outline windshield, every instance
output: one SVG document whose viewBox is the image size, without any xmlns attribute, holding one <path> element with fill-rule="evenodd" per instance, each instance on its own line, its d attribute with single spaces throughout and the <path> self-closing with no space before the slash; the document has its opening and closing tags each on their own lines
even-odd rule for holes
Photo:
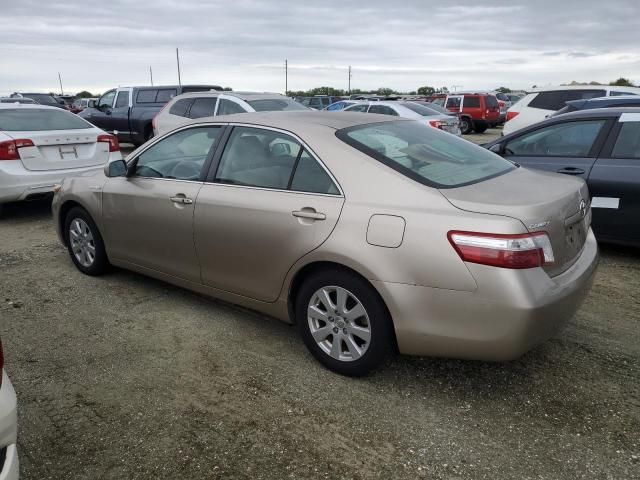
<svg viewBox="0 0 640 480">
<path fill-rule="evenodd" d="M 468 141 L 415 121 L 396 121 L 361 125 L 340 130 L 335 133 L 338 138 L 364 153 L 420 183 L 439 188 L 453 188 L 479 182 L 503 174 L 516 168 L 512 163 L 493 153 Z"/>
<path fill-rule="evenodd" d="M 0 109 L 0 131 L 35 131 L 58 130 L 87 129 L 93 128 L 93 126 L 74 114 L 58 109 L 30 108 L 22 109 Z"/>
<path fill-rule="evenodd" d="M 308 108 L 297 102 L 287 98 L 278 98 L 274 99 L 247 100 L 247 102 L 256 112 L 266 111 L 279 111 L 302 110 L 308 110 Z"/>
<path fill-rule="evenodd" d="M 405 107 L 422 116 L 429 116 L 440 115 L 440 113 L 426 106 L 411 102 L 404 102 L 400 104 Z"/>
</svg>

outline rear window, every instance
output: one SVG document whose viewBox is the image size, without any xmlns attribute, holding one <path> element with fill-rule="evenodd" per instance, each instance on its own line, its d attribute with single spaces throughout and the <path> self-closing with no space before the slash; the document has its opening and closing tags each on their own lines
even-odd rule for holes
<svg viewBox="0 0 640 480">
<path fill-rule="evenodd" d="M 432 109 L 422 105 L 410 102 L 402 102 L 401 105 L 420 115 L 425 116 L 430 116 L 437 115 L 440 113 Z"/>
<path fill-rule="evenodd" d="M 528 106 L 534 108 L 556 111 L 565 106 L 566 101 L 594 98 L 607 95 L 606 94 L 605 90 L 597 89 L 591 90 L 566 90 L 539 92 L 529 103 Z"/>
<path fill-rule="evenodd" d="M 9 131 L 37 131 L 58 130 L 89 129 L 94 127 L 76 115 L 60 109 L 25 108 L 23 109 L 4 109 L 0 110 L 0 130 Z"/>
<path fill-rule="evenodd" d="M 278 111 L 301 110 L 309 110 L 305 107 L 297 102 L 287 98 L 276 99 L 269 99 L 251 100 L 246 102 L 257 112 L 266 111 Z"/>
<path fill-rule="evenodd" d="M 57 104 L 57 102 L 52 96 L 45 94 L 25 94 L 26 98 L 29 98 L 34 100 L 39 103 L 53 104 Z"/>
<path fill-rule="evenodd" d="M 335 135 L 344 142 L 410 178 L 423 184 L 438 188 L 453 188 L 475 183 L 503 174 L 516 168 L 512 163 L 499 156 L 469 142 L 415 121 L 394 121 L 385 123 L 367 124 L 338 130 Z"/>
<path fill-rule="evenodd" d="M 183 117 L 186 117 L 187 112 L 191 103 L 194 100 L 191 98 L 187 98 L 185 99 L 181 99 L 175 102 L 171 107 L 169 111 L 170 114 Z"/>
</svg>

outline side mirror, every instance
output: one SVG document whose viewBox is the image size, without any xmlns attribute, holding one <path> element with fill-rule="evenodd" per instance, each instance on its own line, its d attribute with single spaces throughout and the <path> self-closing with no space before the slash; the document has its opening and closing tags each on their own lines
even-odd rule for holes
<svg viewBox="0 0 640 480">
<path fill-rule="evenodd" d="M 92 100 L 94 99 L 90 100 L 89 99 L 87 106 L 90 108 L 96 108 L 97 106 L 96 100 Z"/>
<path fill-rule="evenodd" d="M 503 152 L 503 145 L 500 143 L 498 143 L 493 145 L 488 149 L 492 152 L 498 154 L 502 154 Z"/>
<path fill-rule="evenodd" d="M 121 159 L 119 160 L 115 160 L 106 164 L 104 170 L 105 176 L 110 177 L 122 177 L 127 175 L 128 169 L 126 162 Z"/>
</svg>

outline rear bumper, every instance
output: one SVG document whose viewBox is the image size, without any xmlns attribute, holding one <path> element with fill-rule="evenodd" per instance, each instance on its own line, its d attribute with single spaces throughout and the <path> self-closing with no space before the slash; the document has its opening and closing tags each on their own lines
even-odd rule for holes
<svg viewBox="0 0 640 480">
<path fill-rule="evenodd" d="M 103 169 L 103 165 L 80 168 L 55 170 L 32 171 L 26 170 L 19 160 L 14 161 L 6 161 L 0 162 L 0 204 L 5 203 L 25 200 L 42 196 L 53 192 L 53 187 L 57 184 L 61 183 L 64 178 L 70 176 L 74 176 L 86 172 Z"/>
<path fill-rule="evenodd" d="M 597 241 L 590 231 L 581 255 L 572 267 L 557 277 L 551 278 L 541 269 L 511 270 L 472 264 L 466 264 L 479 285 L 474 292 L 448 290 L 393 283 L 373 282 L 385 301 L 391 313 L 400 352 L 406 354 L 439 356 L 483 360 L 505 361 L 516 358 L 562 329 L 572 317 L 589 291 L 598 261 Z"/>
<path fill-rule="evenodd" d="M 11 383 L 4 370 L 2 373 L 2 385 L 0 389 L 0 449 L 5 449 L 4 462 L 0 461 L 0 480 L 17 480 L 18 476 L 18 457 L 16 445 L 17 441 L 17 404 L 15 392 Z"/>
</svg>

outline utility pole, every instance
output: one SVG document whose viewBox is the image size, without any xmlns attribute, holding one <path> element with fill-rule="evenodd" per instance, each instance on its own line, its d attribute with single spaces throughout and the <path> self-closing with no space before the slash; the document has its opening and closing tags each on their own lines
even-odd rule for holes
<svg viewBox="0 0 640 480">
<path fill-rule="evenodd" d="M 153 77 L 152 68 L 153 67 L 149 66 L 150 78 L 151 86 L 153 86 Z"/>
<path fill-rule="evenodd" d="M 351 71 L 351 67 L 349 64 L 348 71 L 348 94 L 351 95 L 351 81 L 352 75 Z"/>
<path fill-rule="evenodd" d="M 180 87 L 181 85 L 181 78 L 180 67 L 179 52 L 177 47 L 176 49 L 176 55 L 177 65 L 178 81 Z"/>
<path fill-rule="evenodd" d="M 288 89 L 288 61 L 289 60 L 285 59 L 285 96 L 287 95 Z"/>
<path fill-rule="evenodd" d="M 63 90 L 62 82 L 61 77 L 61 75 L 59 71 L 58 73 L 59 81 L 61 93 L 61 95 L 64 95 Z"/>
</svg>

